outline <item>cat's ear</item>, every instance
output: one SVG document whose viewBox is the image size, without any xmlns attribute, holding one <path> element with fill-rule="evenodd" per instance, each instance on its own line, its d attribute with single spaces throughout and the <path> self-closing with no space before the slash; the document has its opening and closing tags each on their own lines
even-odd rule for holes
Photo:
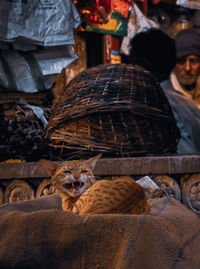
<svg viewBox="0 0 200 269">
<path fill-rule="evenodd" d="M 102 154 L 98 154 L 98 155 L 89 159 L 85 161 L 92 171 L 93 169 L 94 171 L 94 168 L 98 160 L 101 158 Z"/>
<path fill-rule="evenodd" d="M 40 159 L 39 162 L 40 164 L 52 178 L 53 174 L 54 175 L 57 168 L 58 164 L 52 161 L 43 159 Z"/>
</svg>

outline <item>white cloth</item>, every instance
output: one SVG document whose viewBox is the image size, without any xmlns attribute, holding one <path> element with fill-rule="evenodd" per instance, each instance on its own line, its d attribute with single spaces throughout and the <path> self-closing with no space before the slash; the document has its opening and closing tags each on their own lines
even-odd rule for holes
<svg viewBox="0 0 200 269">
<path fill-rule="evenodd" d="M 134 2 L 131 10 L 127 28 L 127 36 L 126 36 L 123 38 L 121 46 L 120 51 L 122 54 L 129 55 L 130 53 L 130 42 L 133 37 L 138 33 L 142 31 L 144 31 L 150 28 L 159 28 L 159 25 L 155 22 L 147 18 L 141 11 L 136 4 Z"/>
</svg>

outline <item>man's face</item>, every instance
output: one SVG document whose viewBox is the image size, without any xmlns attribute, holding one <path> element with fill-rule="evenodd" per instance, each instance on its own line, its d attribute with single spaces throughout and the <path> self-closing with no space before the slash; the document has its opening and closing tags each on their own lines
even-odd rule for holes
<svg viewBox="0 0 200 269">
<path fill-rule="evenodd" d="M 198 56 L 194 55 L 189 55 L 177 61 L 174 71 L 177 77 L 179 82 L 184 88 L 188 90 L 192 90 L 195 87 L 196 81 L 200 73 L 200 59 Z"/>
</svg>

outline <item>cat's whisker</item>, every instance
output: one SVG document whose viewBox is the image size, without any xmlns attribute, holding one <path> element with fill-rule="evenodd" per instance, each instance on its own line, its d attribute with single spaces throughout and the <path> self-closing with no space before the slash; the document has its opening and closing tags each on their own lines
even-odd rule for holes
<svg viewBox="0 0 200 269">
<path fill-rule="evenodd" d="M 99 176 L 94 177 L 97 179 L 101 179 L 101 177 Z"/>
</svg>

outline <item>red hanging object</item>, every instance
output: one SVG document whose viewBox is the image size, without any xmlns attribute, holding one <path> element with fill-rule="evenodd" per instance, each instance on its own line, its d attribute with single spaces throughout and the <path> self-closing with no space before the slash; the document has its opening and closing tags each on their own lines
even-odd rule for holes
<svg viewBox="0 0 200 269">
<path fill-rule="evenodd" d="M 92 3 L 87 3 L 83 6 L 82 4 L 81 8 L 78 8 L 79 12 L 82 16 L 82 19 L 88 22 L 95 24 L 102 24 L 107 23 L 111 15 L 112 11 L 111 4 L 111 0 L 93 0 Z"/>
<path fill-rule="evenodd" d="M 112 0 L 112 10 L 113 10 L 119 13 L 125 17 L 128 18 L 130 9 L 133 3 L 133 0 Z"/>
</svg>

